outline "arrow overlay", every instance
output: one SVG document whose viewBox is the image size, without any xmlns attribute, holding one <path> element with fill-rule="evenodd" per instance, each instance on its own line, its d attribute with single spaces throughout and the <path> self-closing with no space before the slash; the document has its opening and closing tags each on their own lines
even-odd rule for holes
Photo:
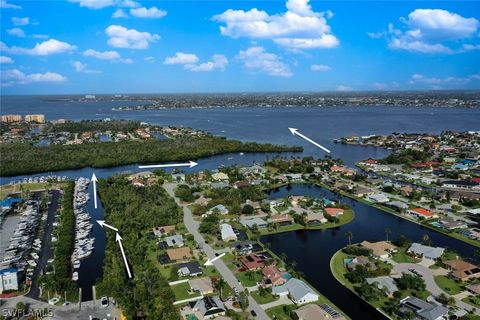
<svg viewBox="0 0 480 320">
<path fill-rule="evenodd" d="M 96 220 L 99 225 L 103 228 L 107 227 L 108 228 L 117 232 L 118 232 L 118 229 L 104 222 L 106 221 L 103 220 Z"/>
<path fill-rule="evenodd" d="M 125 265 L 127 272 L 129 278 L 132 278 L 131 272 L 127 261 L 125 253 L 123 247 L 122 242 L 122 238 L 117 232 L 116 234 L 116 240 L 119 244 L 119 245 L 122 255 Z"/>
<path fill-rule="evenodd" d="M 168 164 L 151 165 L 139 166 L 140 169 L 147 168 L 158 168 L 175 167 L 182 167 L 187 166 L 191 168 L 199 164 L 193 161 L 189 161 L 189 163 Z"/>
<path fill-rule="evenodd" d="M 97 209 L 97 199 L 96 182 L 98 181 L 94 172 L 92 175 L 91 181 L 93 182 L 93 192 L 94 204 L 94 208 Z"/>
<path fill-rule="evenodd" d="M 309 142 L 313 144 L 323 150 L 328 153 L 330 153 L 330 150 L 329 150 L 311 139 L 302 134 L 298 132 L 298 129 L 294 128 L 288 128 L 293 135 L 297 135 Z"/>
<path fill-rule="evenodd" d="M 204 264 L 205 266 L 209 266 L 213 265 L 213 262 L 219 259 L 225 255 L 225 253 L 223 253 L 218 256 L 212 259 L 207 259 L 207 260 Z"/>
</svg>

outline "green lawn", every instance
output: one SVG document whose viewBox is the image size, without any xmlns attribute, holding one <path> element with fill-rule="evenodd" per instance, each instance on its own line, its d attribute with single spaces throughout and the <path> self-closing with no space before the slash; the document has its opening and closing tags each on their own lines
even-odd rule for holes
<svg viewBox="0 0 480 320">
<path fill-rule="evenodd" d="M 397 248 L 398 252 L 392 255 L 392 260 L 398 263 L 418 263 L 420 260 L 410 256 L 406 253 L 407 248 Z"/>
<path fill-rule="evenodd" d="M 275 296 L 268 292 L 263 296 L 258 293 L 258 291 L 254 291 L 256 292 L 252 292 L 251 295 L 259 304 L 264 304 L 272 302 L 277 300 L 280 298 L 277 296 Z"/>
<path fill-rule="evenodd" d="M 343 261 L 344 259 L 349 257 L 350 256 L 341 251 L 337 251 L 339 252 L 335 253 L 331 260 L 330 264 L 331 266 L 331 270 L 335 278 L 344 285 L 348 287 L 349 289 L 353 290 L 353 286 L 345 277 L 345 275 L 347 271 L 345 267 L 344 266 Z"/>
<path fill-rule="evenodd" d="M 434 279 L 437 285 L 444 291 L 449 294 L 454 295 L 464 291 L 465 288 L 463 284 L 452 279 L 448 277 L 439 275 L 441 276 L 435 276 Z"/>
<path fill-rule="evenodd" d="M 267 315 L 272 319 L 281 320 L 292 320 L 292 316 L 291 318 L 288 314 L 287 315 L 284 311 L 285 306 L 283 305 L 279 306 L 277 306 L 266 310 Z"/>
<path fill-rule="evenodd" d="M 462 300 L 462 301 L 476 307 L 476 308 L 480 308 L 480 296 L 469 296 L 471 297 L 467 297 L 463 299 Z"/>
<path fill-rule="evenodd" d="M 174 286 L 170 286 L 175 295 L 176 301 L 182 300 L 198 296 L 200 295 L 197 293 L 191 294 L 189 293 L 190 287 L 189 283 L 185 281 L 185 283 L 178 284 Z"/>
<path fill-rule="evenodd" d="M 236 274 L 237 279 L 241 282 L 243 286 L 248 287 L 254 286 L 262 279 L 262 275 L 257 271 L 258 272 L 253 272 L 251 278 L 247 276 L 247 272 L 241 272 Z"/>
</svg>

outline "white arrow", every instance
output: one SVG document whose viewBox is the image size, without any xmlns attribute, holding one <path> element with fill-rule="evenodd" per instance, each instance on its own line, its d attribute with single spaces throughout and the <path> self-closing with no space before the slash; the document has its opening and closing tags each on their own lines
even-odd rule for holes
<svg viewBox="0 0 480 320">
<path fill-rule="evenodd" d="M 98 181 L 94 172 L 92 175 L 91 181 L 93 182 L 93 190 L 94 204 L 94 208 L 97 208 L 97 199 L 96 182 Z"/>
<path fill-rule="evenodd" d="M 298 132 L 298 129 L 294 128 L 288 128 L 293 135 L 297 135 L 311 143 L 325 151 L 325 152 L 330 153 L 330 150 L 329 150 L 311 139 L 302 134 Z"/>
<path fill-rule="evenodd" d="M 121 240 L 122 240 L 122 238 L 117 232 L 116 235 L 116 240 L 119 244 L 123 259 L 126 267 L 127 273 L 129 278 L 133 278 L 132 277 L 128 263 L 126 257 Z"/>
<path fill-rule="evenodd" d="M 103 228 L 106 227 L 111 229 L 117 232 L 118 232 L 118 229 L 104 222 L 106 221 L 103 220 L 96 220 L 99 225 Z"/>
<path fill-rule="evenodd" d="M 223 253 L 218 256 L 212 259 L 207 259 L 207 260 L 204 264 L 205 266 L 209 266 L 213 265 L 213 262 L 219 259 L 225 255 L 225 253 Z"/>
<path fill-rule="evenodd" d="M 156 168 L 173 167 L 178 167 L 187 166 L 191 168 L 199 164 L 193 161 L 189 161 L 188 163 L 169 164 L 150 165 L 139 166 L 140 169 L 147 168 Z"/>
</svg>

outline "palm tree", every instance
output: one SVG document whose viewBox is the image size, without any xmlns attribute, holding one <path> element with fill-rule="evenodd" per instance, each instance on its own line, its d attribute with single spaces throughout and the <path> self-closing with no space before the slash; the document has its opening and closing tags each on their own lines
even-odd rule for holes
<svg viewBox="0 0 480 320">
<path fill-rule="evenodd" d="M 430 242 L 430 238 L 428 234 L 424 234 L 422 237 L 422 239 L 425 244 L 429 244 L 430 246 L 431 240 Z"/>
<path fill-rule="evenodd" d="M 353 233 L 351 231 L 347 231 L 349 232 L 346 232 L 345 236 L 347 237 L 349 241 L 349 245 L 351 245 L 351 240 L 353 237 Z"/>
<path fill-rule="evenodd" d="M 219 296 L 222 297 L 222 291 L 225 286 L 226 286 L 226 282 L 225 281 L 223 278 L 219 278 L 216 283 L 215 286 L 215 287 L 219 292 Z"/>
<path fill-rule="evenodd" d="M 390 228 L 387 227 L 385 230 L 386 238 L 387 243 L 389 240 L 389 234 L 391 234 L 391 232 L 392 232 Z"/>
</svg>

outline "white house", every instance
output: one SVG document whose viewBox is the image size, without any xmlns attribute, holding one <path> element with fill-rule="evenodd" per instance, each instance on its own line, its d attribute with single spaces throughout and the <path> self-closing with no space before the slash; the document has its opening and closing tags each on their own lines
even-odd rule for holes
<svg viewBox="0 0 480 320">
<path fill-rule="evenodd" d="M 295 278 L 292 278 L 282 285 L 272 287 L 272 295 L 284 296 L 289 295 L 294 303 L 299 304 L 304 304 L 318 301 L 319 296 L 303 281 Z"/>
<path fill-rule="evenodd" d="M 10 290 L 18 290 L 18 283 L 17 274 L 18 270 L 14 268 L 10 268 L 8 269 L 4 269 L 0 270 L 0 293 L 3 293 L 3 291 Z"/>
<path fill-rule="evenodd" d="M 223 241 L 236 241 L 237 239 L 237 237 L 231 225 L 225 223 L 220 225 L 221 231 L 221 236 Z"/>
<path fill-rule="evenodd" d="M 210 215 L 216 212 L 221 213 L 219 214 L 225 215 L 229 213 L 229 210 L 223 205 L 219 204 L 209 209 L 206 213 L 208 215 Z"/>
<path fill-rule="evenodd" d="M 378 203 L 385 203 L 390 201 L 390 199 L 386 196 L 383 194 L 380 193 L 376 194 L 368 195 L 366 198 L 367 200 Z"/>
</svg>

